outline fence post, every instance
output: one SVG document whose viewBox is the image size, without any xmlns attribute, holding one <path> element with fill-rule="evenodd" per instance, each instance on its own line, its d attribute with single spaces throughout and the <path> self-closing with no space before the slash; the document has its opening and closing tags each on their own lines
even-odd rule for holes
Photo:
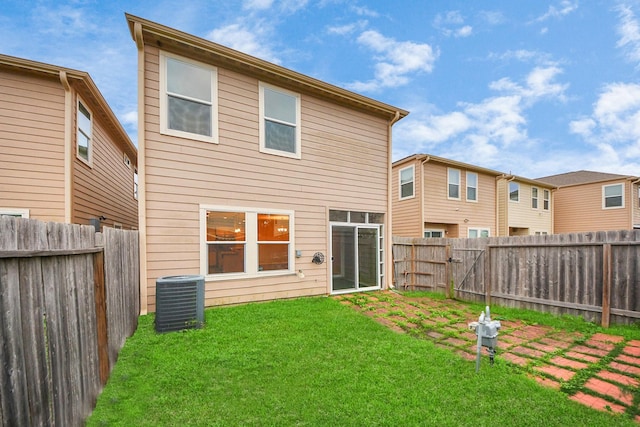
<svg viewBox="0 0 640 427">
<path fill-rule="evenodd" d="M 108 379 L 110 370 L 109 362 L 108 345 L 107 317 L 106 310 L 106 296 L 104 266 L 104 250 L 94 254 L 93 260 L 94 264 L 94 284 L 96 315 L 96 324 L 98 336 L 98 348 L 99 370 L 101 383 L 104 387 Z"/>
<path fill-rule="evenodd" d="M 491 303 L 491 246 L 487 245 L 484 252 L 485 259 L 484 270 L 485 297 L 485 304 L 490 307 Z"/>
<path fill-rule="evenodd" d="M 601 327 L 608 328 L 610 324 L 610 294 L 612 274 L 612 267 L 611 244 L 605 243 L 603 246 L 603 280 L 602 303 L 602 312 Z"/>
<path fill-rule="evenodd" d="M 446 282 L 445 286 L 446 296 L 448 298 L 455 298 L 455 293 L 454 288 L 452 282 L 453 278 L 451 265 L 452 253 L 451 249 L 451 245 L 446 245 L 445 254 L 446 261 L 445 268 L 445 278 Z"/>
<path fill-rule="evenodd" d="M 412 242 L 411 249 L 411 265 L 412 269 L 411 280 L 411 291 L 415 291 L 416 269 L 416 265 L 417 265 L 416 261 L 415 248 L 415 244 L 416 243 Z"/>
</svg>

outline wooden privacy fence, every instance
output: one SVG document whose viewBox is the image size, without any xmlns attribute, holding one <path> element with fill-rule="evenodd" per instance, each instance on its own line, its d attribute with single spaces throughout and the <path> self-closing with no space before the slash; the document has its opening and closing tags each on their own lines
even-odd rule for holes
<svg viewBox="0 0 640 427">
<path fill-rule="evenodd" d="M 394 281 L 396 287 L 442 291 L 456 298 L 555 313 L 579 315 L 590 321 L 599 322 L 605 327 L 612 323 L 628 324 L 640 320 L 640 230 L 613 231 L 554 235 L 485 238 L 477 239 L 450 239 L 444 238 L 418 239 L 394 237 Z"/>
<path fill-rule="evenodd" d="M 0 216 L 0 388 L 0 426 L 80 426 L 92 410 L 125 339 L 136 329 L 139 310 L 138 236 L 136 231 L 105 229 L 104 235 L 95 232 L 93 227 L 68 224 L 50 223 L 27 219 Z"/>
</svg>

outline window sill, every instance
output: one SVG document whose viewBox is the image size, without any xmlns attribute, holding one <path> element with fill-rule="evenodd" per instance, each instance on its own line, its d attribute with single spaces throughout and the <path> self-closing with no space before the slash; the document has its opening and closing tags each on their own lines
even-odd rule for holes
<svg viewBox="0 0 640 427">
<path fill-rule="evenodd" d="M 232 273 L 212 275 L 213 274 L 205 275 L 205 282 L 210 282 L 229 281 L 234 280 L 257 279 L 268 278 L 272 277 L 293 276 L 297 274 L 295 269 L 293 270 L 280 271 L 268 272 L 263 272 L 255 274 L 237 273 Z"/>
</svg>

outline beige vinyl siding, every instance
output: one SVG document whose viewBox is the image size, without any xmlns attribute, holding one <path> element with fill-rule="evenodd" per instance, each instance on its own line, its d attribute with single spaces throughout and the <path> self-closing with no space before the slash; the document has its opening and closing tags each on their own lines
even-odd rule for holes
<svg viewBox="0 0 640 427">
<path fill-rule="evenodd" d="M 147 302 L 149 311 L 155 311 L 155 282 L 158 277 L 179 274 L 200 274 L 200 234 L 199 205 L 218 205 L 265 209 L 293 210 L 295 225 L 294 249 L 302 250 L 302 258 L 290 260 L 295 263 L 295 269 L 304 271 L 304 279 L 292 275 L 206 282 L 206 306 L 299 296 L 327 294 L 329 261 L 319 266 L 311 263 L 313 252 L 323 252 L 328 257 L 328 208 L 380 212 L 386 212 L 387 187 L 387 122 L 301 93 L 302 159 L 298 160 L 259 152 L 258 103 L 258 80 L 218 67 L 219 145 L 159 134 L 159 114 L 158 49 L 145 45 L 146 177 Z"/>
<path fill-rule="evenodd" d="M 393 213 L 392 218 L 392 232 L 394 236 L 411 237 L 422 237 L 423 235 L 421 204 L 421 183 L 422 175 L 420 166 L 421 160 L 413 160 L 415 161 L 400 164 L 393 167 L 391 180 L 392 182 L 392 209 Z M 399 190 L 399 174 L 401 170 L 414 164 L 414 197 L 400 200 Z"/>
<path fill-rule="evenodd" d="M 41 78 L 25 74 L 19 74 L 0 70 L 0 208 L 14 208 L 29 209 L 30 217 L 43 220 L 64 222 L 64 92 L 58 80 Z"/>
<path fill-rule="evenodd" d="M 497 182 L 497 214 L 498 236 L 509 236 L 509 211 L 508 207 L 509 199 L 509 195 L 508 188 L 509 184 L 508 180 L 504 178 L 500 178 Z"/>
<path fill-rule="evenodd" d="M 629 195 L 629 181 L 613 181 L 604 183 L 593 183 L 559 188 L 554 194 L 555 233 L 567 233 L 593 231 L 600 231 L 630 229 L 632 225 L 630 224 Z M 621 182 L 624 183 L 624 208 L 614 209 L 602 209 L 602 186 Z"/>
<path fill-rule="evenodd" d="M 76 148 L 73 149 L 74 163 L 72 203 L 73 207 L 72 222 L 82 224 L 89 224 L 90 219 L 105 216 L 102 226 L 113 226 L 117 223 L 126 229 L 137 229 L 137 201 L 134 197 L 133 190 L 135 164 L 128 166 L 124 163 L 124 152 L 106 127 L 96 106 L 88 102 L 86 98 L 81 96 L 81 100 L 90 110 L 92 114 L 92 139 L 91 143 L 92 157 L 92 163 L 91 167 L 76 157 Z M 77 98 L 74 102 L 74 132 L 73 141 L 77 140 L 75 122 L 77 103 Z"/>
<path fill-rule="evenodd" d="M 640 225 L 640 203 L 639 192 L 640 186 L 637 184 L 633 184 L 632 187 L 630 200 L 632 200 L 631 204 L 632 212 L 632 221 L 631 228 L 635 225 Z"/>
<path fill-rule="evenodd" d="M 491 236 L 495 236 L 495 191 L 495 177 L 478 172 L 477 201 L 466 201 L 466 175 L 467 169 L 448 166 L 449 165 L 433 162 L 427 162 L 424 166 L 424 190 L 425 222 L 429 224 L 428 227 L 433 227 L 437 224 L 457 224 L 457 235 L 450 235 L 455 232 L 456 227 L 447 226 L 447 237 L 467 237 L 467 229 L 472 228 L 489 228 Z M 448 199 L 448 172 L 449 168 L 460 170 L 460 200 Z"/>
<path fill-rule="evenodd" d="M 531 190 L 533 186 L 528 183 L 518 182 L 520 187 L 519 192 L 519 202 L 510 201 L 507 193 L 506 198 L 509 211 L 508 216 L 508 224 L 511 229 L 517 228 L 514 234 L 521 235 L 532 235 L 538 232 L 544 232 L 548 234 L 552 234 L 552 217 L 551 210 L 547 211 L 543 210 L 543 193 L 544 187 L 536 186 L 538 189 L 538 209 L 532 208 L 532 192 Z"/>
</svg>

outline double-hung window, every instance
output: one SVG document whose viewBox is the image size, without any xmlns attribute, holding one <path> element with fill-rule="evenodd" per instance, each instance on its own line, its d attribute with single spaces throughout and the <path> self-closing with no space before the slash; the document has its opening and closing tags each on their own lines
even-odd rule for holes
<svg viewBox="0 0 640 427">
<path fill-rule="evenodd" d="M 415 189 L 414 182 L 415 182 L 414 175 L 415 169 L 413 165 L 408 167 L 404 168 L 399 171 L 400 198 L 401 200 L 414 197 L 415 193 Z"/>
<path fill-rule="evenodd" d="M 606 185 L 602 187 L 603 197 L 603 209 L 620 208 L 624 207 L 624 198 L 623 185 L 621 182 L 620 184 Z"/>
<path fill-rule="evenodd" d="M 448 199 L 460 199 L 460 170 L 456 169 L 448 168 Z"/>
<path fill-rule="evenodd" d="M 91 166 L 93 153 L 92 152 L 92 114 L 82 101 L 78 100 L 77 107 L 77 149 L 76 153 L 77 157 Z"/>
<path fill-rule="evenodd" d="M 201 270 L 208 279 L 217 280 L 238 277 L 257 277 L 263 275 L 293 273 L 293 211 L 258 210 L 227 207 L 208 207 L 204 206 L 200 208 L 203 243 Z"/>
<path fill-rule="evenodd" d="M 534 187 L 532 187 L 531 190 L 531 205 L 532 209 L 538 209 L 538 188 Z"/>
<path fill-rule="evenodd" d="M 544 191 L 543 189 L 543 209 L 545 210 L 549 210 L 550 208 L 550 191 L 545 189 Z"/>
<path fill-rule="evenodd" d="M 477 194 L 478 190 L 478 174 L 473 172 L 466 172 L 466 201 L 478 201 L 478 196 Z"/>
<path fill-rule="evenodd" d="M 160 56 L 160 127 L 161 133 L 181 137 L 208 142 L 218 143 L 217 116 L 217 71 L 215 67 L 163 52 Z"/>
<path fill-rule="evenodd" d="M 260 139 L 260 152 L 301 159 L 300 96 L 295 93 L 260 82 L 259 89 Z"/>
<path fill-rule="evenodd" d="M 515 182 L 509 182 L 509 197 L 510 201 L 517 202 L 519 202 L 519 198 L 520 184 Z"/>
<path fill-rule="evenodd" d="M 468 236 L 469 238 L 473 238 L 490 237 L 490 230 L 487 228 L 469 228 L 468 231 Z"/>
</svg>

